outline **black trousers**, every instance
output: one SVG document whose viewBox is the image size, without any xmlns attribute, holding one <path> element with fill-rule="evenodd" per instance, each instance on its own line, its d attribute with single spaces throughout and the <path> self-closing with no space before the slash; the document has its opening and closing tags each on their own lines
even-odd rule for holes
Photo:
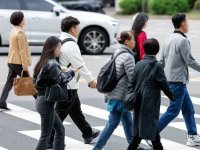
<svg viewBox="0 0 200 150">
<path fill-rule="evenodd" d="M 4 86 L 1 96 L 0 101 L 0 107 L 7 107 L 7 105 L 6 101 L 8 97 L 9 93 L 13 86 L 13 82 L 14 78 L 18 77 L 16 76 L 21 76 L 21 73 L 23 69 L 22 65 L 14 64 L 8 64 L 9 69 L 6 83 Z M 28 77 L 29 75 L 29 73 L 25 72 L 23 74 L 24 77 Z M 33 96 L 36 100 L 36 95 L 34 95 Z"/>
<path fill-rule="evenodd" d="M 47 148 L 47 146 L 51 133 L 53 127 L 55 131 L 54 149 L 55 150 L 64 150 L 64 143 L 65 133 L 65 129 L 60 119 L 56 113 L 54 107 L 54 103 L 51 103 L 44 101 L 44 96 L 38 96 L 36 100 L 36 109 L 39 114 L 40 114 L 41 120 L 41 136 L 37 145 L 36 150 L 46 150 Z"/>
<path fill-rule="evenodd" d="M 138 147 L 141 142 L 142 138 L 136 136 L 134 137 L 133 138 L 127 150 L 137 150 Z M 155 141 L 152 141 L 153 149 L 156 150 L 164 150 L 162 145 L 161 140 L 159 133 L 157 133 Z"/>
<path fill-rule="evenodd" d="M 17 75 L 20 76 L 22 71 L 23 70 L 22 65 L 12 64 L 8 64 L 9 69 L 6 83 L 3 89 L 0 100 L 0 107 L 7 107 L 7 105 L 6 101 L 8 97 L 9 93 L 13 86 L 13 81 L 15 77 L 16 79 Z"/>
<path fill-rule="evenodd" d="M 68 115 L 70 116 L 73 121 L 80 130 L 82 133 L 82 137 L 84 138 L 91 137 L 92 133 L 92 129 L 88 122 L 86 120 L 83 114 L 81 108 L 81 104 L 78 95 L 77 90 L 68 90 L 69 96 L 69 100 L 70 98 L 72 102 L 71 103 L 63 101 L 61 102 L 57 102 L 55 106 L 56 113 L 57 113 L 61 120 L 63 122 Z M 55 131 L 53 130 L 51 135 L 50 142 L 52 142 L 54 137 Z"/>
</svg>

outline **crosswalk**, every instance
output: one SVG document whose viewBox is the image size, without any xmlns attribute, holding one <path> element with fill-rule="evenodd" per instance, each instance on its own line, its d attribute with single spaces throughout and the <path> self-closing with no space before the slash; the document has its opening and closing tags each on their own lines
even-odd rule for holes
<svg viewBox="0 0 200 150">
<path fill-rule="evenodd" d="M 35 111 L 18 105 L 9 103 L 7 106 L 13 110 L 4 112 L 6 114 L 14 117 L 19 118 L 34 124 L 40 125 L 40 118 L 39 114 Z M 102 121 L 106 122 L 108 119 L 108 114 L 109 114 L 105 109 L 90 105 L 86 104 L 82 104 L 81 106 L 84 114 L 91 117 L 96 120 L 100 119 Z M 200 147 L 188 147 L 185 145 L 186 141 L 180 141 L 173 138 L 172 139 L 164 134 L 163 136 L 162 134 L 162 142 L 165 148 L 165 150 L 178 150 L 176 149 L 185 150 L 195 150 L 200 149 Z M 71 135 L 66 134 L 65 140 L 66 146 L 67 144 L 66 149 L 73 150 L 91 150 L 93 147 L 93 145 L 85 145 L 82 140 L 76 138 Z M 171 136 L 176 136 L 175 131 L 178 131 L 182 133 L 182 135 L 186 136 L 186 129 L 183 118 L 181 112 L 178 117 L 178 120 L 176 120 L 169 124 L 170 129 L 165 129 L 170 131 L 167 132 L 171 133 Z M 40 135 L 40 130 L 21 130 L 16 132 L 18 132 L 18 133 L 28 137 L 31 138 L 38 140 Z M 125 142 L 125 136 L 123 131 L 123 127 L 121 125 L 114 131 L 113 135 L 124 140 Z M 195 106 L 198 107 L 200 106 L 200 98 L 196 97 L 192 97 L 192 100 Z M 103 124 L 92 126 L 92 128 L 96 129 L 103 130 L 105 124 Z M 166 105 L 162 105 L 161 108 L 160 113 L 162 114 L 166 111 L 167 107 Z M 68 121 L 64 122 L 65 127 L 71 127 L 69 126 L 74 124 Z M 199 123 L 200 115 L 200 114 L 195 114 L 195 116 Z M 200 130 L 200 124 L 197 123 L 197 128 L 199 132 Z M 0 150 L 9 150 L 5 148 L 0 146 Z M 146 145 L 145 141 L 141 141 L 143 145 Z M 166 99 L 165 95 L 161 98 Z"/>
</svg>

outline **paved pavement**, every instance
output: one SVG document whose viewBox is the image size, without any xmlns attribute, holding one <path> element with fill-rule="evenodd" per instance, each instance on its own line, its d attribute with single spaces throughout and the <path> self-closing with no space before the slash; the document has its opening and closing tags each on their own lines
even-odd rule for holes
<svg viewBox="0 0 200 150">
<path fill-rule="evenodd" d="M 34 150 L 38 141 L 40 133 L 40 119 L 35 109 L 35 100 L 31 97 L 18 97 L 14 95 L 13 91 L 11 91 L 8 99 L 9 107 L 13 109 L 10 112 L 0 113 L 0 150 Z M 106 123 L 108 114 L 103 98 L 104 96 L 96 91 L 88 88 L 84 79 L 81 79 L 80 89 L 79 91 L 83 112 L 86 118 L 93 128 L 102 130 Z M 200 147 L 192 148 L 186 146 L 186 129 L 184 124 L 184 120 L 181 113 L 162 133 L 162 142 L 166 150 L 193 150 L 200 149 Z M 69 117 L 65 121 L 66 145 L 66 149 L 73 150 L 91 150 L 97 139 L 90 145 L 85 145 L 81 136 L 81 133 Z M 198 130 L 200 131 L 200 94 L 199 90 L 200 82 L 200 73 L 190 70 L 191 76 L 191 81 L 188 86 L 196 112 L 195 116 Z M 162 44 L 164 40 L 172 30 L 169 20 L 153 20 L 149 23 L 149 27 L 147 30 L 149 37 L 157 37 Z M 121 124 L 116 130 L 106 145 L 104 150 L 124 150 L 128 147 Z M 109 48 L 104 55 L 94 56 L 89 56 L 85 55 L 83 56 L 89 68 L 96 77 L 101 67 L 109 58 L 114 48 Z M 199 38 L 200 32 L 198 29 L 198 25 L 200 21 L 192 21 L 191 27 L 192 27 L 190 36 L 193 49 L 193 53 L 200 62 L 200 56 L 198 51 L 199 47 Z M 6 62 L 7 56 L 0 56 L 0 93 L 2 92 L 2 88 L 6 79 L 7 73 L 7 69 Z M 121 26 L 120 30 L 126 30 L 130 28 L 131 24 L 131 20 L 120 20 Z M 161 114 L 164 113 L 169 103 L 168 99 L 164 97 L 162 99 Z M 32 75 L 33 68 L 39 57 L 36 55 L 32 57 L 34 63 L 30 69 Z M 143 146 L 145 146 L 145 142 L 143 142 Z"/>
</svg>

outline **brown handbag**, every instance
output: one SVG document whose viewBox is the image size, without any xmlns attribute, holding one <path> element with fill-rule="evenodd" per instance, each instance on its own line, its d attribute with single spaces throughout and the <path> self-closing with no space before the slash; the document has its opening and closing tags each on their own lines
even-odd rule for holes
<svg viewBox="0 0 200 150">
<path fill-rule="evenodd" d="M 36 95 L 37 91 L 35 87 L 34 88 L 33 78 L 31 77 L 23 77 L 24 69 L 21 74 L 21 77 L 19 78 L 14 78 L 13 87 L 14 85 L 14 91 L 15 95 L 19 96 L 23 96 Z"/>
</svg>

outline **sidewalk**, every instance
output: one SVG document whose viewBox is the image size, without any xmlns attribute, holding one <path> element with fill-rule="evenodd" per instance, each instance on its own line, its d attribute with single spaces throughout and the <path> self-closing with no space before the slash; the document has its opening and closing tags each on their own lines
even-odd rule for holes
<svg viewBox="0 0 200 150">
<path fill-rule="evenodd" d="M 111 16 L 117 19 L 128 19 L 132 18 L 135 14 L 131 15 L 121 15 L 116 13 L 115 8 L 111 7 L 108 7 L 104 8 L 104 9 L 106 13 L 106 15 L 107 15 Z M 188 18 L 194 20 L 200 20 L 200 12 L 191 12 L 187 13 Z M 171 19 L 171 16 L 165 15 L 150 15 L 150 18 L 155 19 Z"/>
</svg>

